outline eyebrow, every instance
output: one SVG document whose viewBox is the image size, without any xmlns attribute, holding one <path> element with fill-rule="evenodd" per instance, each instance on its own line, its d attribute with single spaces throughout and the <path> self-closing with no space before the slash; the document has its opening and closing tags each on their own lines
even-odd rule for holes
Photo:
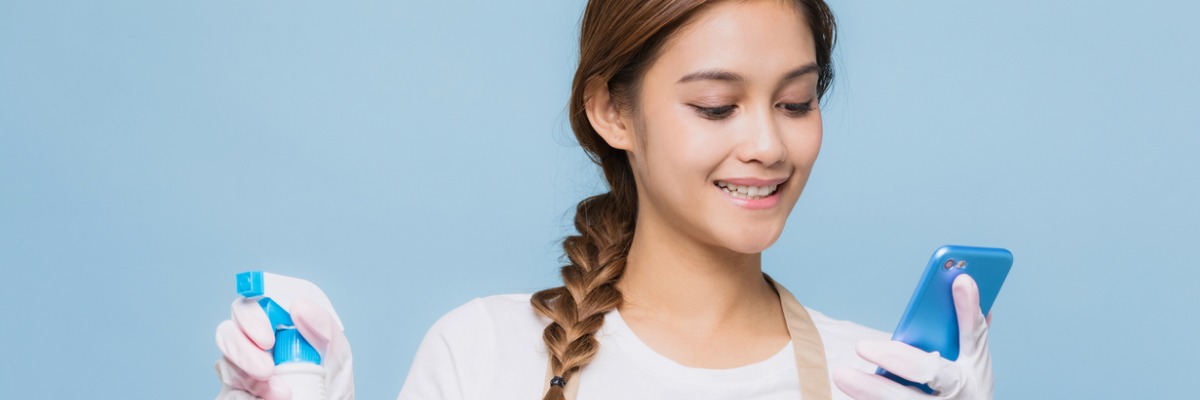
<svg viewBox="0 0 1200 400">
<path fill-rule="evenodd" d="M 711 80 L 740 83 L 746 81 L 745 77 L 739 74 L 729 71 L 717 69 L 710 69 L 691 73 L 686 75 L 675 83 L 678 84 L 704 80 Z M 814 63 L 799 67 L 790 71 L 783 76 L 782 81 L 788 81 L 810 73 L 814 73 L 818 71 L 818 66 Z"/>
</svg>

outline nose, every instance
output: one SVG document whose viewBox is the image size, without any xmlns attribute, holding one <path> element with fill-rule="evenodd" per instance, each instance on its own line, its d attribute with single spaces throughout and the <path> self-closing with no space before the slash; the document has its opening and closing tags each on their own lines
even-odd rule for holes
<svg viewBox="0 0 1200 400">
<path fill-rule="evenodd" d="M 787 156 L 787 149 L 783 141 L 781 127 L 769 108 L 766 110 L 757 112 L 747 125 L 738 147 L 737 155 L 740 161 L 747 163 L 758 162 L 767 167 L 783 162 Z"/>
</svg>

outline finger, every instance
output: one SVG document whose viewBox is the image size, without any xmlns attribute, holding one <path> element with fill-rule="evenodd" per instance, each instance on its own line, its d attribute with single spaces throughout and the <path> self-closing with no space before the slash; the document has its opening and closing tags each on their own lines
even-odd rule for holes
<svg viewBox="0 0 1200 400">
<path fill-rule="evenodd" d="M 323 308 L 305 299 L 297 299 L 292 303 L 291 312 L 294 324 L 304 338 L 321 354 L 323 358 L 327 356 L 330 344 L 334 336 L 337 325 L 330 313 Z"/>
<path fill-rule="evenodd" d="M 241 369 L 229 362 L 227 358 L 221 357 L 215 365 L 216 372 L 224 388 L 218 398 L 226 397 L 226 392 L 235 391 L 242 391 L 249 390 L 254 380 Z M 236 398 L 236 395 L 228 395 Z"/>
<path fill-rule="evenodd" d="M 353 376 L 352 357 L 349 342 L 335 320 L 327 310 L 315 303 L 301 299 L 294 302 L 292 306 L 293 321 L 300 332 L 320 353 L 322 357 L 322 363 L 325 367 L 327 387 L 333 387 L 344 388 L 341 399 L 353 399 Z"/>
<path fill-rule="evenodd" d="M 265 351 L 257 347 L 236 325 L 232 320 L 226 320 L 219 324 L 216 334 L 216 342 L 224 357 L 249 376 L 257 380 L 267 380 L 273 372 L 274 364 L 272 357 Z"/>
<path fill-rule="evenodd" d="M 890 340 L 888 341 L 860 341 L 856 347 L 857 353 L 864 359 L 894 374 L 912 382 L 923 383 L 929 382 L 945 369 L 952 366 L 951 362 L 943 358 L 936 352 L 932 353 L 921 350 L 902 342 Z"/>
<path fill-rule="evenodd" d="M 242 390 L 233 389 L 228 387 L 224 387 L 215 400 L 258 400 L 259 397 Z"/>
<path fill-rule="evenodd" d="M 265 400 L 288 400 L 292 397 L 290 387 L 281 378 L 273 376 L 266 380 L 256 380 L 225 358 L 221 358 L 216 365 L 216 370 L 223 384 L 222 390 L 218 395 L 217 400 L 257 400 L 261 398 Z"/>
<path fill-rule="evenodd" d="M 974 353 L 980 345 L 980 341 L 985 339 L 988 325 L 979 305 L 979 295 L 978 288 L 974 280 L 965 274 L 962 274 L 953 281 L 952 290 L 958 322 L 960 347 L 960 355 Z"/>
<path fill-rule="evenodd" d="M 274 330 L 267 315 L 257 301 L 245 298 L 239 298 L 233 302 L 231 307 L 233 319 L 237 324 L 241 331 L 258 347 L 263 350 L 270 350 L 274 345 Z"/>
<path fill-rule="evenodd" d="M 954 281 L 952 285 L 952 293 L 960 332 L 964 329 L 975 329 L 983 319 L 982 311 L 980 307 L 979 294 L 978 288 L 973 278 L 966 274 L 960 274 Z"/>
<path fill-rule="evenodd" d="M 992 323 L 992 312 L 989 311 L 989 312 L 986 317 L 986 322 L 989 327 Z"/>
<path fill-rule="evenodd" d="M 855 400 L 895 400 L 918 399 L 927 399 L 931 397 L 912 389 L 875 374 L 871 374 L 845 367 L 835 370 L 833 378 L 835 385 L 841 390 Z"/>
</svg>

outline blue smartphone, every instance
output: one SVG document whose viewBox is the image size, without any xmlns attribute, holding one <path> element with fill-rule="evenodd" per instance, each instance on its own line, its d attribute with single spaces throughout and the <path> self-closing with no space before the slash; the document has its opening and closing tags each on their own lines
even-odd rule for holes
<svg viewBox="0 0 1200 400">
<path fill-rule="evenodd" d="M 952 295 L 952 283 L 959 274 L 967 274 L 975 280 L 979 289 L 981 311 L 985 316 L 989 312 L 1012 265 L 1013 256 L 1007 249 L 946 245 L 937 249 L 932 256 L 892 338 L 928 352 L 938 351 L 942 357 L 952 361 L 957 360 L 959 353 L 959 332 L 956 313 Z M 929 394 L 934 391 L 925 384 L 911 382 L 880 368 L 876 373 L 899 383 L 919 389 Z"/>
</svg>

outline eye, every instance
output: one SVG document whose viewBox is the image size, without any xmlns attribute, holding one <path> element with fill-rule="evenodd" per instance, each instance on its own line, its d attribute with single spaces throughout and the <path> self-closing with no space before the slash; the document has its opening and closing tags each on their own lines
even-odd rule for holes
<svg viewBox="0 0 1200 400">
<path fill-rule="evenodd" d="M 794 117 L 801 117 L 807 115 L 813 109 L 812 104 L 812 100 L 802 103 L 782 103 L 778 106 L 782 108 L 791 116 Z"/>
<path fill-rule="evenodd" d="M 736 109 L 736 105 L 728 105 L 716 107 L 704 107 L 695 105 L 691 105 L 704 118 L 712 120 L 719 120 L 728 117 Z"/>
</svg>

